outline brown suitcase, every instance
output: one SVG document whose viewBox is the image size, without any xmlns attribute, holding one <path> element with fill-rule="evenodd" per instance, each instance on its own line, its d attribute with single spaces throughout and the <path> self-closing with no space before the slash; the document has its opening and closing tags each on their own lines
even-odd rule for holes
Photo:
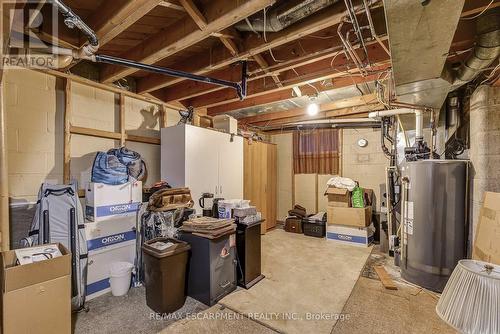
<svg viewBox="0 0 500 334">
<path fill-rule="evenodd" d="M 290 217 L 286 219 L 285 224 L 285 231 L 295 233 L 303 233 L 302 230 L 302 223 L 301 219 L 292 217 Z"/>
</svg>

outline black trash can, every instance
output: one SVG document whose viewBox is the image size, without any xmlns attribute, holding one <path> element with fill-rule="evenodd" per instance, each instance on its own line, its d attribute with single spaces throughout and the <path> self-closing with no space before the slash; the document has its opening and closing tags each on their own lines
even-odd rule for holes
<svg viewBox="0 0 500 334">
<path fill-rule="evenodd" d="M 146 289 L 146 304 L 153 310 L 158 313 L 171 313 L 177 310 L 183 306 L 186 298 L 186 291 L 185 286 L 186 278 L 186 274 L 190 245 L 186 242 L 170 238 L 155 238 L 145 243 L 142 248 L 144 265 L 145 276 L 144 281 Z M 165 247 L 169 242 L 174 244 L 168 247 Z"/>
</svg>

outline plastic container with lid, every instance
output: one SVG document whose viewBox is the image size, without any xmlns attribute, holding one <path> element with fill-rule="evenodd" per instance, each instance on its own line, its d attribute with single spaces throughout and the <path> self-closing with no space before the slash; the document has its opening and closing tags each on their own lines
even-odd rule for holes
<svg viewBox="0 0 500 334">
<path fill-rule="evenodd" d="M 156 312 L 161 313 L 170 313 L 175 311 L 183 306 L 186 298 L 185 290 L 186 274 L 190 245 L 186 242 L 171 238 L 155 238 L 145 243 L 142 248 L 145 273 L 144 281 L 146 289 L 146 302 L 149 307 Z"/>
</svg>

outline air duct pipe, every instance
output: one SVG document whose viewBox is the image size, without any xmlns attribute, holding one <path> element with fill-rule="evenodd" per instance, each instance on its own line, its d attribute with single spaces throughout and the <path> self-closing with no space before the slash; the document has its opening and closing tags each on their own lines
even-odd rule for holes
<svg viewBox="0 0 500 334">
<path fill-rule="evenodd" d="M 483 70 L 493 63 L 493 61 L 500 55 L 500 8 L 496 8 L 486 13 L 477 19 L 476 33 L 477 31 L 476 45 L 471 56 L 462 64 L 458 71 L 455 84 L 462 84 L 473 79 Z"/>
<path fill-rule="evenodd" d="M 302 125 L 321 124 L 330 124 L 351 123 L 361 123 L 365 122 L 372 123 L 374 122 L 374 120 L 369 118 L 350 118 L 348 119 L 336 119 L 316 120 L 304 121 L 293 123 L 291 124 L 296 125 Z"/>
<path fill-rule="evenodd" d="M 379 119 L 382 117 L 386 117 L 399 115 L 406 114 L 415 114 L 416 141 L 423 141 L 423 111 L 419 109 L 399 108 L 401 109 L 395 109 L 371 112 L 368 114 L 368 118 L 373 119 Z"/>
<path fill-rule="evenodd" d="M 298 1 L 285 1 L 281 5 L 269 10 L 266 15 L 265 26 L 263 15 L 256 14 L 253 18 L 242 21 L 235 25 L 235 28 L 240 31 L 276 32 L 280 31 L 293 24 L 339 1 L 337 0 L 302 0 Z"/>
</svg>

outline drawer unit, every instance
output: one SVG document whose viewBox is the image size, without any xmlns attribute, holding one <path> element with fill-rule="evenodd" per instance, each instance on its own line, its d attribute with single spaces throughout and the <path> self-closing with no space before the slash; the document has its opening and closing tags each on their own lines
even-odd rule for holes
<svg viewBox="0 0 500 334">
<path fill-rule="evenodd" d="M 236 259 L 235 236 L 234 231 L 232 234 L 226 235 L 216 239 L 209 239 L 187 233 L 181 233 L 180 239 L 189 243 L 191 246 L 188 269 L 188 295 L 193 298 L 207 305 L 212 306 L 225 296 L 236 289 Z"/>
</svg>

